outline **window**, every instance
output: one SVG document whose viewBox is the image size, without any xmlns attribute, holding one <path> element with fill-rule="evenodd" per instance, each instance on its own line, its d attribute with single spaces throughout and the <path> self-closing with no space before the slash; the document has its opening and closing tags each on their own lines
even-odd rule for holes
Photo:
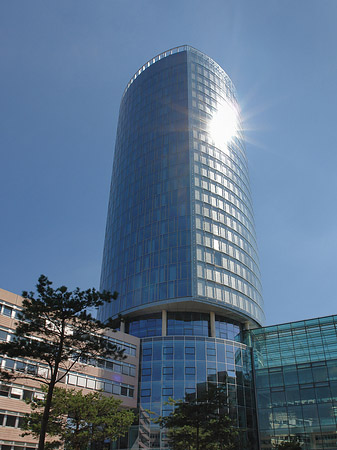
<svg viewBox="0 0 337 450">
<path fill-rule="evenodd" d="M 11 392 L 11 398 L 21 399 L 23 392 L 23 390 L 19 388 L 16 388 L 12 387 Z"/>
<path fill-rule="evenodd" d="M 0 386 L 0 396 L 6 397 L 10 396 L 9 395 L 10 386 L 9 386 L 2 384 Z"/>
<path fill-rule="evenodd" d="M 120 395 L 120 386 L 118 385 L 113 385 L 113 394 Z"/>
<path fill-rule="evenodd" d="M 121 395 L 126 396 L 127 396 L 128 391 L 127 387 L 123 386 L 121 386 Z"/>
<path fill-rule="evenodd" d="M 16 416 L 11 415 L 7 415 L 6 420 L 6 422 L 5 426 L 10 427 L 15 427 L 16 425 Z"/>
<path fill-rule="evenodd" d="M 22 427 L 24 422 L 24 418 L 22 417 L 18 417 L 18 423 L 17 427 L 20 428 Z M 15 446 L 14 450 L 16 449 L 16 448 Z M 21 448 L 24 450 L 22 446 Z M 20 447 L 17 447 L 18 448 L 20 449 Z"/>
<path fill-rule="evenodd" d="M 73 375 L 69 375 L 68 378 L 68 384 L 76 385 L 77 377 Z"/>
<path fill-rule="evenodd" d="M 207 377 L 208 381 L 216 381 L 216 369 L 214 368 L 208 368 L 207 371 Z"/>
<path fill-rule="evenodd" d="M 31 400 L 33 396 L 33 391 L 28 390 L 24 390 L 23 393 L 23 400 Z"/>
<path fill-rule="evenodd" d="M 79 377 L 81 376 L 77 377 L 77 385 L 83 387 L 87 386 L 86 385 L 86 379 L 83 377 Z"/>
<path fill-rule="evenodd" d="M 66 377 L 64 376 L 64 372 L 60 370 L 58 374 L 58 382 L 64 384 L 65 382 Z M 44 377 L 48 377 L 48 369 L 39 367 L 38 370 L 38 374 L 44 376 Z"/>
<path fill-rule="evenodd" d="M 121 373 L 121 365 L 117 364 L 114 363 L 114 371 L 120 373 Z"/>
<path fill-rule="evenodd" d="M 28 364 L 27 371 L 28 374 L 36 374 L 37 372 L 37 366 L 33 364 Z"/>
<path fill-rule="evenodd" d="M 149 389 L 142 389 L 141 392 L 141 397 L 150 397 L 151 393 L 151 390 Z"/>
<path fill-rule="evenodd" d="M 95 380 L 91 379 L 87 379 L 87 388 L 91 389 L 95 389 Z"/>
<path fill-rule="evenodd" d="M 7 332 L 3 331 L 5 330 L 0 330 L 0 340 L 2 340 L 6 341 L 7 339 Z"/>
<path fill-rule="evenodd" d="M 44 394 L 41 392 L 34 392 L 34 398 L 41 400 L 45 399 L 44 398 Z"/>
<path fill-rule="evenodd" d="M 4 306 L 3 309 L 3 315 L 10 317 L 12 316 L 12 313 L 13 309 L 7 306 Z"/>
<path fill-rule="evenodd" d="M 185 367 L 185 374 L 188 375 L 195 375 L 195 367 Z"/>
<path fill-rule="evenodd" d="M 169 355 L 173 354 L 173 347 L 164 347 L 163 352 L 164 355 L 168 355 L 171 354 Z"/>
<path fill-rule="evenodd" d="M 162 392 L 163 396 L 172 396 L 173 394 L 173 388 L 163 388 Z"/>
<path fill-rule="evenodd" d="M 96 389 L 99 390 L 104 390 L 104 382 L 98 381 L 96 381 Z"/>
<path fill-rule="evenodd" d="M 216 352 L 215 348 L 207 348 L 207 356 L 216 356 Z"/>
<path fill-rule="evenodd" d="M 195 348 L 193 347 L 186 347 L 185 350 L 185 354 L 189 354 L 191 355 L 193 354 L 194 356 L 195 352 Z"/>
<path fill-rule="evenodd" d="M 6 359 L 5 361 L 5 365 L 6 369 L 9 369 L 14 370 L 15 362 L 14 360 L 10 359 Z"/>
<path fill-rule="evenodd" d="M 143 353 L 144 356 L 151 356 L 152 354 L 152 348 L 144 348 Z"/>
<path fill-rule="evenodd" d="M 163 374 L 166 375 L 173 375 L 173 367 L 163 367 Z"/>
<path fill-rule="evenodd" d="M 25 363 L 21 361 L 17 361 L 16 366 L 16 370 L 20 372 L 25 372 L 26 366 L 26 364 Z"/>
<path fill-rule="evenodd" d="M 46 378 L 48 377 L 48 368 L 44 367 L 38 367 L 38 374 L 43 377 Z M 64 383 L 65 383 L 65 377 L 59 382 Z M 60 377 L 62 373 L 65 373 L 61 371 L 60 372 Z"/>
</svg>

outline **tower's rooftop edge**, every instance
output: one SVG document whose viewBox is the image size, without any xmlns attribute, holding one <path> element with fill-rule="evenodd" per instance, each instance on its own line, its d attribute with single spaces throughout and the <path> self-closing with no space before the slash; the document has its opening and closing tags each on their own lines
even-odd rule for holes
<svg viewBox="0 0 337 450">
<path fill-rule="evenodd" d="M 155 63 L 169 56 L 186 51 L 189 51 L 195 53 L 204 58 L 208 60 L 214 67 L 223 77 L 227 83 L 231 85 L 231 89 L 236 98 L 236 90 L 234 85 L 229 76 L 221 66 L 210 57 L 206 54 L 195 48 L 189 45 L 181 45 L 183 46 L 178 46 L 165 51 L 155 56 L 149 60 L 139 68 L 131 78 L 126 87 L 123 93 L 122 99 L 131 85 L 137 78 L 137 77 L 149 67 Z"/>
</svg>

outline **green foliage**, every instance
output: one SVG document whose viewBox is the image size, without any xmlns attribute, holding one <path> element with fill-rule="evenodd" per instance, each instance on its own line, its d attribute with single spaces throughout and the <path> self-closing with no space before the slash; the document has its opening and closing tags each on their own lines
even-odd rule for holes
<svg viewBox="0 0 337 450">
<path fill-rule="evenodd" d="M 13 357 L 32 358 L 46 363 L 53 373 L 56 364 L 63 365 L 62 369 L 67 370 L 67 364 L 70 360 L 72 366 L 83 358 L 96 358 L 99 352 L 102 357 L 110 355 L 122 357 L 122 355 L 115 345 L 108 343 L 98 332 L 109 327 L 109 324 L 104 324 L 91 316 L 86 309 L 99 306 L 116 298 L 116 294 L 112 295 L 107 292 L 100 293 L 93 288 L 82 292 L 77 287 L 72 293 L 64 285 L 56 289 L 51 288 L 52 283 L 42 274 L 37 282 L 37 298 L 33 292 L 23 292 L 23 308 L 19 315 L 19 321 L 15 333 L 13 342 L 0 343 L 0 353 Z M 45 377 L 37 374 L 35 378 L 40 378 L 43 383 Z"/>
<path fill-rule="evenodd" d="M 281 443 L 277 444 L 274 446 L 275 450 L 301 450 L 302 448 L 302 446 L 301 446 L 298 438 L 293 436 L 291 436 L 290 438 L 289 436 L 289 441 L 282 441 Z"/>
<path fill-rule="evenodd" d="M 81 390 L 55 388 L 50 411 L 50 415 L 46 433 L 53 438 L 57 437 L 59 440 L 48 444 L 48 448 L 57 448 L 64 443 L 67 450 L 81 450 L 86 449 L 89 443 L 97 443 L 101 444 L 106 439 L 114 441 L 119 437 L 125 435 L 134 420 L 134 413 L 129 410 L 120 410 L 121 401 L 111 397 L 106 397 L 102 393 L 98 392 L 91 393 L 84 395 Z M 36 399 L 30 402 L 32 409 L 31 414 L 27 415 L 22 428 L 35 436 L 39 436 L 41 427 L 41 422 L 45 400 L 40 400 Z"/>
<path fill-rule="evenodd" d="M 73 291 L 68 291 L 67 287 L 52 288 L 52 282 L 45 276 L 41 274 L 37 286 L 37 295 L 33 292 L 23 292 L 23 308 L 19 315 L 19 319 L 13 341 L 0 343 L 0 353 L 8 356 L 33 359 L 42 363 L 47 366 L 49 370 L 39 370 L 34 374 L 11 373 L 5 370 L 0 371 L 3 379 L 26 378 L 38 380 L 47 386 L 46 399 L 43 416 L 38 450 L 43 450 L 46 430 L 51 402 L 55 385 L 62 380 L 75 364 L 88 359 L 95 360 L 101 357 L 123 358 L 123 352 L 119 350 L 117 346 L 106 340 L 101 333 L 104 329 L 111 329 L 111 323 L 103 323 L 92 317 L 86 310 L 97 307 L 110 302 L 117 297 L 116 293 L 103 292 L 101 293 L 92 288 L 82 292 L 78 287 Z"/>
<path fill-rule="evenodd" d="M 159 418 L 158 422 L 161 427 L 168 429 L 168 436 L 169 444 L 173 450 L 229 450 L 238 448 L 238 432 L 231 419 L 228 415 L 228 405 L 227 396 L 224 388 L 209 385 L 209 390 L 197 398 L 189 396 L 186 396 L 184 401 L 176 401 L 171 399 L 168 403 L 174 406 L 174 410 L 169 416 Z"/>
</svg>

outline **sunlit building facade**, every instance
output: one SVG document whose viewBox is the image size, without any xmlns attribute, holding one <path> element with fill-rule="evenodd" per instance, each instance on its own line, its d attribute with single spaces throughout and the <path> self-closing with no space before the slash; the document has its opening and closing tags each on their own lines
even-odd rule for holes
<svg viewBox="0 0 337 450">
<path fill-rule="evenodd" d="M 275 445 L 283 441 L 288 441 L 292 438 L 297 438 L 303 450 L 337 450 L 337 315 L 278 325 L 252 330 L 249 333 L 254 350 L 254 365 L 260 444 L 261 450 L 273 450 Z"/>
<path fill-rule="evenodd" d="M 189 46 L 183 46 L 165 52 L 150 60 L 139 69 L 127 85 L 121 102 L 114 158 L 100 288 L 119 292 L 118 300 L 98 311 L 101 320 L 122 315 L 124 331 L 142 338 L 139 406 L 160 415 L 168 414 L 170 409 L 165 403 L 169 397 L 180 399 L 189 394 L 201 392 L 210 383 L 226 384 L 231 402 L 231 415 L 242 430 L 244 448 L 254 449 L 256 429 L 250 351 L 242 341 L 242 330 L 260 326 L 264 319 L 249 178 L 238 103 L 233 83 L 221 67 L 208 56 Z M 165 433 L 152 423 L 150 448 L 165 448 Z"/>
</svg>

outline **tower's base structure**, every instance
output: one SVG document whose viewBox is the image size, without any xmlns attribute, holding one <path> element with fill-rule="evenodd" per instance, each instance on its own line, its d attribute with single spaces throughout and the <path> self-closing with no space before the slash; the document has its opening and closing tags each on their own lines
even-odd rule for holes
<svg viewBox="0 0 337 450">
<path fill-rule="evenodd" d="M 165 432 L 151 425 L 151 416 L 145 407 L 154 409 L 162 406 L 160 402 L 176 392 L 177 398 L 182 398 L 186 392 L 198 395 L 214 383 L 226 386 L 230 403 L 230 412 L 233 418 L 237 417 L 243 444 L 238 449 L 274 450 L 275 444 L 295 438 L 300 442 L 303 450 L 337 450 L 337 315 L 244 331 L 246 346 L 236 341 L 232 333 L 237 331 L 234 325 L 227 327 L 227 335 L 220 338 L 201 336 L 182 335 L 188 330 L 183 326 L 178 336 L 139 338 L 120 331 L 109 336 L 124 349 L 127 357 L 124 361 L 101 360 L 99 367 L 81 365 L 73 369 L 64 380 L 60 387 L 82 390 L 87 393 L 102 389 L 107 395 L 118 396 L 125 408 L 137 408 L 137 396 L 144 406 L 139 408 L 138 424 L 132 427 L 127 436 L 116 443 L 106 443 L 104 450 L 121 449 L 127 450 L 152 449 L 167 450 Z M 31 410 L 24 399 L 42 395 L 39 382 L 24 378 L 18 378 L 11 383 L 0 383 L 0 450 L 37 450 L 37 440 L 29 436 L 22 436 L 20 425 L 23 415 Z M 10 340 L 15 328 L 16 317 L 21 308 L 21 297 L 0 288 L 0 340 Z M 15 371 L 19 375 L 32 374 L 46 368 L 38 362 L 4 356 L 0 360 L 1 368 Z M 152 380 L 162 385 L 157 391 L 162 394 L 156 398 L 148 397 L 146 390 L 138 397 L 138 373 L 140 350 L 139 341 L 142 341 L 141 370 L 141 389 L 152 389 Z M 140 335 L 147 329 L 153 333 L 159 321 L 138 324 Z M 201 382 L 195 383 L 195 372 L 205 375 Z M 164 401 L 162 408 L 164 414 L 171 411 Z M 251 421 L 252 426 L 248 427 L 244 420 Z M 248 417 L 247 408 L 253 415 Z"/>
</svg>

